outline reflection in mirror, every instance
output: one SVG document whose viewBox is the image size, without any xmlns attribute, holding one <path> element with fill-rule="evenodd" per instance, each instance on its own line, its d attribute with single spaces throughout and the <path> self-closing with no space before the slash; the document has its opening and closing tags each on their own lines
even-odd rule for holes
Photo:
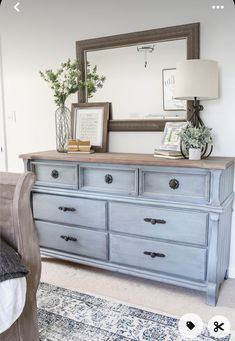
<svg viewBox="0 0 235 341">
<path fill-rule="evenodd" d="M 113 113 L 110 118 L 108 127 L 110 131 L 163 131 L 166 122 L 174 120 L 183 121 L 190 118 L 190 112 L 182 110 L 191 105 L 191 100 L 186 103 L 172 101 L 172 92 L 174 85 L 174 68 L 178 62 L 187 59 L 200 59 L 200 23 L 193 23 L 160 28 L 96 38 L 81 40 L 76 42 L 76 54 L 80 62 L 81 79 L 85 82 L 86 74 L 86 68 L 88 60 L 93 65 L 97 65 L 99 73 L 107 77 L 103 90 L 98 93 L 92 98 L 92 102 L 99 101 L 111 101 Z M 85 89 L 81 89 L 78 93 L 78 103 L 84 103 L 88 101 Z M 158 66 L 154 64 L 161 60 L 163 62 Z M 162 86 L 162 73 L 164 76 L 164 86 Z M 175 48 L 177 57 L 173 58 L 175 55 L 174 46 Z M 183 49 L 179 52 L 180 47 Z"/>
<path fill-rule="evenodd" d="M 86 52 L 86 60 L 90 63 L 91 67 L 97 65 L 99 73 L 105 76 L 106 80 L 102 89 L 100 89 L 88 102 L 112 102 L 112 119 L 116 120 L 157 119 L 187 119 L 186 102 L 172 100 L 174 84 L 174 70 L 163 73 L 163 70 L 175 68 L 177 63 L 183 60 L 187 59 L 187 39 L 177 39 L 179 40 L 165 41 L 148 44 L 142 44 L 105 49 L 95 50 Z"/>
</svg>

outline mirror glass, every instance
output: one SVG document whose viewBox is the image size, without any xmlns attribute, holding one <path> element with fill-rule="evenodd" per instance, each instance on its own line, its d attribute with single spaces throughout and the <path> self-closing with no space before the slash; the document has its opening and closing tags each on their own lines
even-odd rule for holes
<svg viewBox="0 0 235 341">
<path fill-rule="evenodd" d="M 186 101 L 179 101 L 173 100 L 174 79 L 176 64 L 181 61 L 187 59 L 187 39 L 177 39 L 179 40 L 162 41 L 160 42 L 119 47 L 87 51 L 85 60 L 90 63 L 91 68 L 97 64 L 98 75 L 104 75 L 106 79 L 102 89 L 98 89 L 92 98 L 88 99 L 89 102 L 112 102 L 112 120 L 143 120 L 154 119 L 161 120 L 168 119 L 181 120 L 187 118 Z"/>
<path fill-rule="evenodd" d="M 81 88 L 78 93 L 78 103 L 95 102 L 110 102 L 111 113 L 108 126 L 109 131 L 164 131 L 165 123 L 173 120 L 184 121 L 191 118 L 190 111 L 185 109 L 192 105 L 192 101 L 174 101 L 175 68 L 178 62 L 188 59 L 200 59 L 200 23 L 194 23 L 148 30 L 82 40 L 76 42 L 76 55 L 80 62 L 81 79 L 85 81 L 87 70 L 87 63 L 90 62 L 90 67 L 97 65 L 99 75 L 107 77 L 103 87 L 93 97 L 88 100 L 85 89 Z"/>
</svg>

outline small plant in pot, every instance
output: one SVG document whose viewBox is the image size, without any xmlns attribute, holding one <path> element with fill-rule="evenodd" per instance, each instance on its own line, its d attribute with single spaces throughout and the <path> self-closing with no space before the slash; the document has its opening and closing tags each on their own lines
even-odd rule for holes
<svg viewBox="0 0 235 341">
<path fill-rule="evenodd" d="M 193 127 L 190 125 L 186 126 L 188 127 L 183 128 L 179 134 L 180 137 L 185 149 L 188 153 L 190 161 L 191 160 L 200 160 L 203 150 L 206 146 L 207 145 L 212 143 L 211 130 L 212 129 L 204 126 L 197 127 Z"/>
</svg>

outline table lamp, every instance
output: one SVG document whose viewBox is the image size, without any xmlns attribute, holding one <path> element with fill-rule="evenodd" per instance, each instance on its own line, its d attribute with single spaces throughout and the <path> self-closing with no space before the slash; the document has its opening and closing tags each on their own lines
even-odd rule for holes
<svg viewBox="0 0 235 341">
<path fill-rule="evenodd" d="M 218 62 L 211 60 L 192 59 L 190 60 L 186 60 L 177 64 L 176 70 L 175 87 L 174 98 L 182 100 L 194 100 L 193 105 L 189 109 L 192 113 L 189 119 L 194 127 L 205 126 L 200 116 L 200 112 L 203 110 L 203 106 L 199 104 L 198 100 L 205 100 L 214 99 L 218 97 Z"/>
<path fill-rule="evenodd" d="M 199 104 L 199 100 L 205 100 L 214 99 L 218 97 L 218 62 L 211 60 L 192 59 L 190 60 L 186 60 L 178 64 L 176 70 L 175 87 L 174 98 L 182 100 L 193 100 L 193 104 L 188 109 L 192 114 L 187 120 L 191 122 L 192 126 L 197 128 L 205 126 L 200 116 L 200 111 L 203 111 L 203 106 Z M 202 154 L 201 156 L 205 158 L 209 156 L 213 149 L 212 143 L 209 150 L 207 143 L 201 152 Z M 182 141 L 180 146 L 182 155 L 186 158 L 187 157 L 183 150 Z"/>
</svg>

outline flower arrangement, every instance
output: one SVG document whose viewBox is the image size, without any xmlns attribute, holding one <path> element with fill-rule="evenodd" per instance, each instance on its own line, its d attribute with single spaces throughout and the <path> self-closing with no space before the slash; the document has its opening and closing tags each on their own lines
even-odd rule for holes
<svg viewBox="0 0 235 341">
<path fill-rule="evenodd" d="M 56 71 L 52 71 L 51 69 L 44 71 L 46 72 L 39 71 L 40 75 L 45 81 L 49 83 L 50 88 L 53 90 L 55 103 L 60 107 L 64 107 L 66 99 L 72 94 L 76 93 L 79 89 L 83 88 L 87 88 L 87 92 L 89 99 L 96 92 L 98 88 L 102 88 L 105 78 L 104 76 L 99 76 L 97 72 L 97 66 L 94 66 L 91 70 L 90 64 L 88 64 L 87 75 L 87 80 L 82 82 L 81 77 L 81 72 L 79 69 L 80 63 L 78 59 L 72 62 L 69 58 L 66 62 L 62 63 L 60 68 Z"/>
<path fill-rule="evenodd" d="M 188 150 L 191 148 L 200 148 L 200 149 L 206 145 L 207 144 L 212 143 L 211 130 L 212 129 L 204 126 L 198 127 L 193 127 L 188 125 L 187 127 L 183 128 L 179 134 L 183 143 L 184 143 L 186 149 Z"/>
<path fill-rule="evenodd" d="M 54 71 L 50 69 L 45 71 L 46 72 L 39 71 L 42 78 L 48 83 L 54 94 L 54 100 L 58 107 L 55 113 L 56 135 L 56 146 L 58 152 L 67 152 L 67 143 L 71 136 L 71 125 L 72 123 L 71 118 L 71 114 L 69 109 L 65 107 L 65 102 L 68 97 L 72 94 L 76 93 L 80 89 L 87 88 L 87 96 L 90 98 L 96 92 L 98 88 L 102 88 L 105 78 L 104 76 L 99 76 L 97 72 L 97 65 L 92 68 L 88 64 L 87 72 L 87 76 L 85 82 L 81 78 L 81 72 L 79 68 L 80 64 L 78 59 L 72 62 L 69 58 L 66 62 L 62 63 L 61 62 L 61 66 L 58 70 Z"/>
</svg>

